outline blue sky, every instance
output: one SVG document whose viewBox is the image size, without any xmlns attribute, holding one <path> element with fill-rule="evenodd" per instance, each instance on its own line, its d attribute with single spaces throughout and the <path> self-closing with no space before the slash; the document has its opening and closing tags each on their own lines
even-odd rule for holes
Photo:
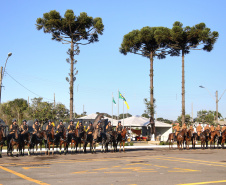
<svg viewBox="0 0 226 185">
<path fill-rule="evenodd" d="M 70 66 L 65 62 L 68 57 L 66 53 L 69 46 L 51 40 L 51 35 L 35 29 L 36 19 L 44 15 L 42 14 L 56 9 L 63 16 L 67 9 L 72 9 L 77 16 L 80 12 L 86 12 L 89 16 L 102 18 L 105 27 L 103 35 L 98 38 L 100 42 L 80 47 L 80 54 L 75 58 L 79 61 L 76 65 L 78 73 L 75 83 L 74 108 L 77 113 L 82 113 L 84 104 L 85 110 L 88 114 L 98 112 L 112 113 L 112 105 L 111 98 L 113 93 L 117 103 L 118 89 L 125 97 L 130 107 L 128 112 L 133 115 L 140 115 L 145 111 L 144 98 L 150 98 L 150 79 L 149 74 L 150 64 L 148 59 L 134 54 L 123 55 L 118 51 L 124 35 L 133 30 L 148 26 L 163 26 L 171 28 L 175 21 L 180 21 L 185 26 L 191 26 L 203 22 L 213 31 L 218 31 L 220 36 L 211 53 L 203 51 L 192 51 L 185 58 L 185 68 L 186 114 L 191 114 L 193 105 L 193 118 L 198 110 L 216 110 L 215 93 L 217 89 L 220 97 L 226 88 L 226 77 L 225 73 L 226 65 L 225 57 L 226 29 L 225 23 L 226 13 L 225 8 L 226 4 L 225 0 L 210 1 L 212 0 L 171 1 L 165 0 L 161 1 L 143 0 L 106 1 L 102 0 L 93 1 L 63 0 L 34 1 L 24 0 L 9 0 L 0 2 L 1 27 L 0 32 L 1 37 L 0 52 L 0 66 L 4 66 L 8 52 L 14 53 L 9 59 L 6 68 L 7 74 L 3 77 L 2 103 L 17 98 L 31 99 L 38 96 L 30 92 L 31 91 L 43 97 L 45 101 L 52 101 L 55 93 L 57 103 L 64 103 L 69 109 L 69 85 L 65 79 L 68 75 Z M 176 120 L 181 113 L 181 57 L 168 57 L 163 60 L 154 59 L 154 96 L 156 100 L 156 109 L 157 117 Z M 226 93 L 219 102 L 219 112 L 226 118 Z M 123 111 L 121 99 L 119 113 Z M 201 89 L 198 85 L 204 85 L 207 89 Z M 117 107 L 114 107 L 114 114 L 118 113 Z M 208 88 L 213 97 L 207 92 Z M 21 84 L 30 90 L 24 89 Z M 10 76 L 18 81 L 13 80 Z"/>
</svg>

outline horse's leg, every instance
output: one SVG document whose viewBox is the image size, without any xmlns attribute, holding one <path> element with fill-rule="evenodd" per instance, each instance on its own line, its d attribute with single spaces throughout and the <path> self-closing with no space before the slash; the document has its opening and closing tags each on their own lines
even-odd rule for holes
<svg viewBox="0 0 226 185">
<path fill-rule="evenodd" d="M 54 142 L 52 145 L 52 155 L 54 155 Z"/>
<path fill-rule="evenodd" d="M 125 141 L 123 141 L 123 152 L 125 152 Z"/>
</svg>

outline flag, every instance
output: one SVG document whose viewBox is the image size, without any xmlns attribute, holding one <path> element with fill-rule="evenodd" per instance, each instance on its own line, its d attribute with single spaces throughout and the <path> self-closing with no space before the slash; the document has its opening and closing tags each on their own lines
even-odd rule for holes
<svg viewBox="0 0 226 185">
<path fill-rule="evenodd" d="M 123 95 L 119 92 L 119 98 L 123 99 L 125 102 L 126 100 Z"/>
<path fill-rule="evenodd" d="M 114 97 L 112 97 L 112 101 L 115 105 L 116 103 L 114 99 Z"/>
<path fill-rule="evenodd" d="M 126 104 L 128 110 L 130 108 L 127 102 L 128 101 L 123 102 Z"/>
</svg>

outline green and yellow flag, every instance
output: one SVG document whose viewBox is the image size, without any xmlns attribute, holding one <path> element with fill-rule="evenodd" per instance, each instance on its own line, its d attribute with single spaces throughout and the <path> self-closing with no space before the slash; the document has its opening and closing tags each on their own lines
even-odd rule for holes
<svg viewBox="0 0 226 185">
<path fill-rule="evenodd" d="M 127 109 L 131 109 L 130 108 L 124 96 L 119 92 L 119 98 L 124 100 L 125 105 L 126 103 Z"/>
</svg>

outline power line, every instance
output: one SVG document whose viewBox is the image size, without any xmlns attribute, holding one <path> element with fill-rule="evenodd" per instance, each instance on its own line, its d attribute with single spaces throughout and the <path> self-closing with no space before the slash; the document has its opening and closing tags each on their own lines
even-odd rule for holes
<svg viewBox="0 0 226 185">
<path fill-rule="evenodd" d="M 5 74 L 6 72 L 9 76 L 10 77 L 16 82 L 24 88 L 35 95 L 36 95 L 44 99 L 51 100 L 49 101 L 54 101 L 54 100 L 47 98 L 44 97 L 37 94 L 30 90 L 19 82 L 8 73 L 5 71 Z"/>
</svg>

